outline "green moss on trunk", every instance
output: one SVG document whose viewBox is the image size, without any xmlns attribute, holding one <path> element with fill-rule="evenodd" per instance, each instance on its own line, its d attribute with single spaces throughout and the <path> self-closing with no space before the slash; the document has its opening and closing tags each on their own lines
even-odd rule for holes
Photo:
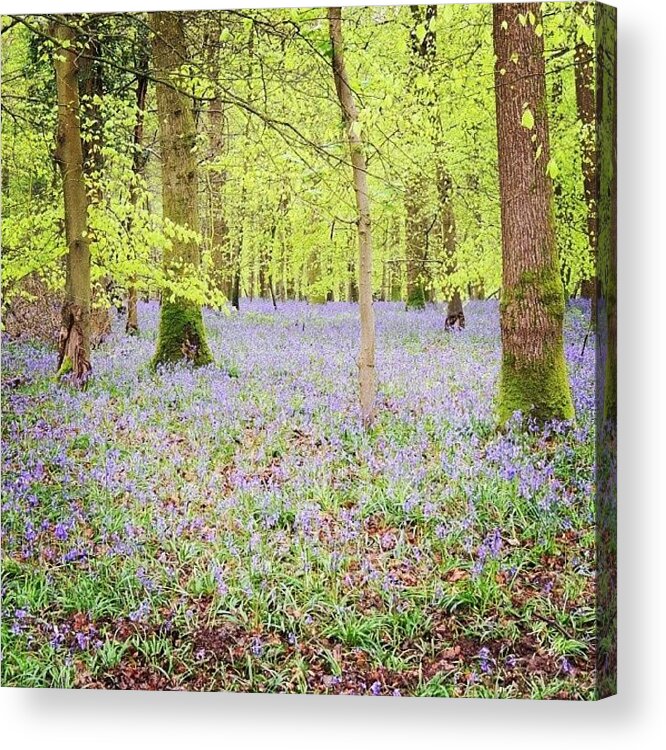
<svg viewBox="0 0 666 750">
<path fill-rule="evenodd" d="M 71 373 L 73 369 L 72 361 L 70 357 L 66 355 L 63 359 L 62 363 L 56 374 L 55 379 L 58 380 L 63 377 Z"/>
<path fill-rule="evenodd" d="M 541 361 L 527 366 L 519 366 L 511 355 L 504 354 L 501 368 L 498 410 L 499 422 L 504 423 L 517 411 L 543 422 L 553 419 L 570 420 L 574 418 L 574 410 L 565 360 L 560 347 L 553 347 Z"/>
<path fill-rule="evenodd" d="M 152 362 L 153 367 L 162 364 L 182 362 L 189 362 L 196 366 L 202 366 L 213 362 L 212 354 L 207 344 L 201 309 L 196 305 L 179 300 L 162 302 L 157 350 Z"/>
</svg>

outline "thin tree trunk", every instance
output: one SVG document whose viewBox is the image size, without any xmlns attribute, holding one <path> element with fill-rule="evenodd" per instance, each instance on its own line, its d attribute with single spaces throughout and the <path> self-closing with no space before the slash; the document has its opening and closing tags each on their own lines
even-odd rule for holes
<svg viewBox="0 0 666 750">
<path fill-rule="evenodd" d="M 227 178 L 227 173 L 216 168 L 210 173 L 211 203 L 211 250 L 214 273 L 217 288 L 228 296 L 228 292 L 231 285 L 226 277 L 229 272 L 228 264 L 230 259 L 229 244 L 229 232 L 223 206 L 224 189 Z M 226 119 L 224 109 L 224 104 L 220 96 L 216 96 L 211 102 L 209 108 L 210 130 L 210 147 L 212 159 L 218 158 L 224 152 L 226 144 Z"/>
<path fill-rule="evenodd" d="M 429 223 L 428 218 L 424 213 L 425 195 L 426 191 L 424 174 L 415 177 L 408 183 L 405 198 L 406 226 L 405 230 L 407 263 L 406 264 L 407 290 L 406 310 L 421 310 L 425 308 L 426 300 L 425 288 L 426 282 L 425 260 L 426 256 L 426 231 Z"/>
<path fill-rule="evenodd" d="M 358 214 L 359 266 L 359 301 L 361 330 L 359 360 L 359 376 L 361 411 L 363 421 L 366 425 L 370 424 L 374 416 L 376 396 L 375 345 L 375 324 L 372 294 L 372 242 L 369 197 L 367 183 L 367 169 L 363 143 L 358 128 L 358 115 L 351 89 L 348 82 L 343 53 L 343 40 L 340 8 L 329 8 L 328 13 L 334 80 L 348 136 Z"/>
<path fill-rule="evenodd" d="M 140 72 L 137 79 L 136 104 L 136 117 L 133 135 L 133 146 L 134 150 L 132 170 L 136 181 L 132 191 L 132 204 L 137 207 L 140 199 L 141 191 L 138 183 L 144 171 L 147 159 L 146 155 L 143 150 L 143 140 L 145 107 L 148 84 L 148 74 L 149 54 L 146 39 L 142 39 L 143 49 L 137 66 Z M 138 308 L 138 293 L 134 283 L 130 283 L 127 292 L 127 306 L 126 333 L 130 335 L 137 335 L 139 331 Z"/>
<path fill-rule="evenodd" d="M 417 172 L 410 175 L 406 184 L 405 203 L 406 224 L 405 239 L 407 294 L 406 309 L 424 310 L 426 303 L 426 288 L 429 284 L 430 274 L 425 262 L 427 253 L 428 233 L 433 221 L 427 212 L 427 167 L 424 163 Z M 421 78 L 430 74 L 436 51 L 434 20 L 436 16 L 436 5 L 423 6 L 414 5 L 410 6 L 413 22 L 410 32 L 409 87 L 415 90 L 416 100 L 428 117 L 432 116 L 434 102 L 432 95 L 420 81 Z"/>
<path fill-rule="evenodd" d="M 84 176 L 83 153 L 80 124 L 81 117 L 76 44 L 78 40 L 73 26 L 76 22 L 76 17 L 71 17 L 67 25 L 55 21 L 50 34 L 64 45 L 54 50 L 54 62 L 58 108 L 57 142 L 55 156 L 61 172 L 63 183 L 65 229 L 68 252 L 66 259 L 66 286 L 59 343 L 58 376 L 71 372 L 76 383 L 83 386 L 91 374 L 90 351 L 90 317 L 91 295 L 90 254 L 87 226 L 88 200 Z"/>
<path fill-rule="evenodd" d="M 451 199 L 452 187 L 451 178 L 443 163 L 438 159 L 437 167 L 440 216 L 440 224 L 442 245 L 444 252 L 444 265 L 445 287 L 447 302 L 447 312 L 445 320 L 445 330 L 461 329 L 465 328 L 465 319 L 461 297 L 459 289 L 451 283 L 451 278 L 456 270 L 456 228 L 455 217 Z"/>
<path fill-rule="evenodd" d="M 197 158 L 194 152 L 196 141 L 196 129 L 191 99 L 166 83 L 158 83 L 156 87 L 162 166 L 162 193 L 164 217 L 176 225 L 195 232 L 199 232 L 198 202 L 198 177 Z M 153 364 L 171 363 L 185 360 L 197 365 L 207 364 L 213 360 L 206 339 L 200 305 L 172 294 L 162 297 L 158 344 Z M 149 14 L 153 36 L 153 58 L 156 77 L 161 81 L 173 80 L 187 56 L 183 17 L 176 12 L 157 12 Z M 200 267 L 200 253 L 196 242 L 175 236 L 171 240 L 171 246 L 164 249 L 164 265 L 167 272 L 180 274 L 183 263 L 191 274 Z"/>
<path fill-rule="evenodd" d="M 555 243 L 552 184 L 547 172 L 550 156 L 546 103 L 544 51 L 540 5 L 535 3 L 502 3 L 493 6 L 493 36 L 496 59 L 495 80 L 502 232 L 503 267 L 501 313 L 502 360 L 499 401 L 499 418 L 504 423 L 516 410 L 542 421 L 555 418 L 572 419 L 574 412 L 563 349 L 564 296 Z"/>
<path fill-rule="evenodd" d="M 86 20 L 81 35 L 81 40 L 84 45 L 83 54 L 78 57 L 82 142 L 83 168 L 89 203 L 89 219 L 91 213 L 90 208 L 102 205 L 104 199 L 102 181 L 104 162 L 104 131 L 100 106 L 104 91 L 101 64 L 98 59 L 102 57 L 100 25 L 100 17 L 92 15 Z M 114 279 L 107 274 L 91 284 L 91 346 L 96 346 L 110 333 L 112 324 L 112 307 L 119 308 L 123 305 L 118 295 Z M 92 243 L 96 240 L 94 230 L 89 227 Z"/>
</svg>

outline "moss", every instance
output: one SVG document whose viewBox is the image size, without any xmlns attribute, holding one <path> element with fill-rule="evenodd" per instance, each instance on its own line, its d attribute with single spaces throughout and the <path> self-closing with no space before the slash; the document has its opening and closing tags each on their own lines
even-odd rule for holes
<svg viewBox="0 0 666 750">
<path fill-rule="evenodd" d="M 153 367 L 162 364 L 184 361 L 190 362 L 196 366 L 201 366 L 211 363 L 213 359 L 207 343 L 201 310 L 197 305 L 179 300 L 162 302 L 157 350 L 152 362 Z"/>
<path fill-rule="evenodd" d="M 418 284 L 409 291 L 406 306 L 406 310 L 421 310 L 425 309 L 426 301 L 425 291 L 423 285 Z"/>
<path fill-rule="evenodd" d="M 56 379 L 59 379 L 72 372 L 73 368 L 72 360 L 69 356 L 65 356 L 59 369 L 56 374 Z"/>
<path fill-rule="evenodd" d="M 564 355 L 560 347 L 552 347 L 541 361 L 527 366 L 520 366 L 512 356 L 503 357 L 500 380 L 498 411 L 499 420 L 503 425 L 517 410 L 541 422 L 556 419 L 570 420 L 574 418 L 574 410 Z"/>
<path fill-rule="evenodd" d="M 499 311 L 504 312 L 512 303 L 524 300 L 528 289 L 535 286 L 539 289 L 539 300 L 549 315 L 562 321 L 565 310 L 565 297 L 561 278 L 558 270 L 549 267 L 545 267 L 538 271 L 526 271 L 522 273 L 517 283 L 513 288 L 503 288 Z"/>
</svg>

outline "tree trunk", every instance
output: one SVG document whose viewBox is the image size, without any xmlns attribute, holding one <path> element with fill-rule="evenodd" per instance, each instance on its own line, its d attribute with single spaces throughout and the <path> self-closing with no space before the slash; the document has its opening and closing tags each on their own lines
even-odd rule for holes
<svg viewBox="0 0 666 750">
<path fill-rule="evenodd" d="M 157 83 L 156 87 L 162 167 L 162 194 L 164 217 L 175 225 L 199 232 L 198 205 L 198 179 L 197 158 L 194 153 L 196 142 L 196 130 L 191 99 L 167 83 Z M 185 360 L 197 365 L 205 365 L 213 360 L 206 339 L 201 309 L 199 305 L 176 295 L 163 295 L 161 309 L 158 343 L 153 365 Z M 153 34 L 153 65 L 156 77 L 161 81 L 173 80 L 187 56 L 184 28 L 182 16 L 174 12 L 156 12 L 149 15 Z M 181 274 L 183 263 L 188 273 L 195 273 L 200 265 L 200 253 L 196 242 L 176 236 L 171 239 L 170 247 L 165 248 L 163 261 L 166 272 Z"/>
<path fill-rule="evenodd" d="M 599 235 L 597 265 L 599 281 L 600 313 L 603 311 L 603 322 L 600 314 L 598 340 L 598 360 L 604 362 L 604 377 L 597 376 L 597 383 L 603 382 L 603 403 L 596 405 L 606 423 L 615 423 L 617 407 L 617 268 L 617 99 L 617 69 L 616 10 L 610 6 L 595 5 L 596 25 L 597 90 L 596 103 L 596 116 L 598 132 L 598 154 L 599 161 L 598 178 Z"/>
<path fill-rule="evenodd" d="M 425 308 L 426 300 L 426 289 L 428 285 L 430 274 L 425 262 L 428 242 L 427 236 L 433 220 L 427 215 L 427 165 L 422 165 L 421 169 L 408 178 L 405 197 L 406 228 L 405 239 L 407 290 L 406 309 L 420 310 Z M 427 117 L 432 118 L 435 101 L 432 93 L 419 79 L 430 74 L 436 51 L 434 22 L 436 17 L 436 5 L 420 6 L 410 6 L 413 21 L 413 25 L 410 30 L 410 50 L 409 87 L 416 91 L 415 95 L 419 106 L 425 110 Z"/>
<path fill-rule="evenodd" d="M 223 195 L 227 176 L 225 172 L 215 168 L 210 174 L 209 181 L 211 196 L 210 208 L 211 234 L 211 251 L 216 287 L 228 297 L 231 284 L 228 276 L 231 264 L 231 254 L 229 248 L 228 228 L 223 207 Z M 210 132 L 210 149 L 212 158 L 218 158 L 224 151 L 226 144 L 226 120 L 223 100 L 217 95 L 211 102 L 209 108 Z"/>
<path fill-rule="evenodd" d="M 90 317 L 91 295 L 90 253 L 87 226 L 88 199 L 84 177 L 83 154 L 80 124 L 81 117 L 76 44 L 77 36 L 73 28 L 76 18 L 71 16 L 68 26 L 55 21 L 50 34 L 64 44 L 53 51 L 58 108 L 57 136 L 55 157 L 61 172 L 63 184 L 65 229 L 68 252 L 66 259 L 66 285 L 59 342 L 58 375 L 72 373 L 75 382 L 83 386 L 91 374 L 90 353 Z"/>
<path fill-rule="evenodd" d="M 405 197 L 406 225 L 406 257 L 407 295 L 406 310 L 424 310 L 426 302 L 425 288 L 426 282 L 425 264 L 426 256 L 426 234 L 428 222 L 427 218 L 424 214 L 425 178 L 423 175 L 413 179 L 408 185 Z"/>
<path fill-rule="evenodd" d="M 143 139 L 145 107 L 148 84 L 148 72 L 149 56 L 147 44 L 147 39 L 142 40 L 143 47 L 138 65 L 139 73 L 137 80 L 136 103 L 136 117 L 133 136 L 133 145 L 134 149 L 132 171 L 136 181 L 132 191 L 132 202 L 135 207 L 139 204 L 141 192 L 139 182 L 146 165 L 147 157 L 143 150 Z M 134 283 L 130 283 L 127 292 L 127 306 L 126 333 L 130 335 L 137 335 L 139 331 L 138 308 L 138 293 Z"/>
<path fill-rule="evenodd" d="M 358 215 L 359 275 L 359 301 L 361 333 L 360 338 L 359 369 L 360 398 L 362 419 L 366 426 L 370 424 L 374 416 L 377 385 L 375 367 L 375 324 L 372 294 L 372 242 L 369 197 L 367 183 L 367 169 L 363 143 L 359 131 L 357 110 L 347 78 L 343 53 L 343 40 L 340 8 L 328 8 L 330 38 L 332 47 L 332 60 L 334 80 L 348 137 Z"/>
<path fill-rule="evenodd" d="M 438 158 L 437 167 L 437 178 L 440 214 L 439 219 L 442 246 L 444 253 L 444 286 L 447 302 L 447 312 L 445 320 L 445 330 L 462 329 L 466 326 L 460 290 L 452 284 L 451 279 L 456 270 L 456 228 L 455 217 L 452 204 L 452 180 L 443 163 Z"/>
<path fill-rule="evenodd" d="M 543 35 L 536 31 L 542 28 L 540 5 L 535 3 L 502 3 L 493 6 L 493 35 L 496 58 L 495 80 L 502 232 L 503 267 L 501 313 L 502 360 L 499 399 L 499 419 L 504 423 L 516 410 L 540 420 L 573 418 L 574 412 L 563 348 L 564 293 L 560 276 L 554 232 L 552 184 L 547 172 L 550 155 L 546 102 Z"/>
<path fill-rule="evenodd" d="M 575 86 L 578 117 L 581 124 L 581 132 L 582 168 L 585 200 L 587 212 L 587 231 L 590 251 L 595 268 L 597 260 L 598 224 L 597 211 L 597 186 L 598 182 L 597 165 L 595 79 L 595 58 L 593 48 L 581 39 L 576 45 L 574 59 Z M 596 308 L 597 288 L 596 273 L 590 278 L 582 282 L 581 295 L 591 300 L 591 317 L 592 325 L 596 324 Z M 587 12 L 588 3 L 576 3 L 576 12 L 581 15 Z"/>
</svg>

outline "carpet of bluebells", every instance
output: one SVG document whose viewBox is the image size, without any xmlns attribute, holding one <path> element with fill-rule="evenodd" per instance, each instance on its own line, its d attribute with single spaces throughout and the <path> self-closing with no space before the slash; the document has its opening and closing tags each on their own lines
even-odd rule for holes
<svg viewBox="0 0 666 750">
<path fill-rule="evenodd" d="M 151 372 L 159 308 L 153 303 L 140 306 L 141 336 L 126 337 L 119 319 L 109 339 L 93 353 L 94 377 L 84 392 L 54 381 L 55 353 L 41 344 L 3 341 L 2 682 L 13 686 L 339 693 L 388 696 L 591 698 L 594 692 L 594 350 L 584 346 L 589 311 L 578 301 L 566 310 L 566 350 L 577 415 L 574 425 L 553 424 L 541 430 L 516 418 L 501 432 L 493 420 L 500 352 L 497 302 L 469 302 L 465 331 L 444 332 L 442 309 L 408 313 L 397 303 L 377 303 L 378 418 L 367 432 L 358 417 L 356 353 L 358 335 L 357 308 L 349 304 L 266 303 L 242 302 L 240 315 L 206 311 L 206 324 L 216 364 L 197 370 L 185 366 Z"/>
</svg>

